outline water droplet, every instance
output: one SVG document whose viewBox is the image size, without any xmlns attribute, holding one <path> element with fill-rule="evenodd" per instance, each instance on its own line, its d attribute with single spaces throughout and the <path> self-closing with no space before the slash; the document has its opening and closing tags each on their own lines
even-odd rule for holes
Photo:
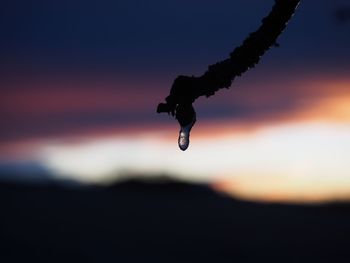
<svg viewBox="0 0 350 263">
<path fill-rule="evenodd" d="M 181 150 L 184 151 L 189 147 L 190 139 L 190 132 L 196 121 L 196 114 L 192 106 L 193 105 L 181 105 L 183 106 L 178 106 L 176 113 L 176 118 L 180 124 L 180 128 L 178 140 L 178 145 Z"/>
<path fill-rule="evenodd" d="M 184 151 L 188 148 L 190 140 L 189 141 L 190 133 L 190 129 L 186 129 L 187 125 L 186 127 L 181 127 L 179 134 L 178 144 L 180 149 L 183 151 Z"/>
<path fill-rule="evenodd" d="M 185 126 L 181 126 L 179 134 L 178 142 L 179 148 L 183 151 L 184 151 L 189 147 L 190 139 L 190 132 L 192 128 L 196 121 L 195 114 L 194 117 L 191 123 Z"/>
</svg>

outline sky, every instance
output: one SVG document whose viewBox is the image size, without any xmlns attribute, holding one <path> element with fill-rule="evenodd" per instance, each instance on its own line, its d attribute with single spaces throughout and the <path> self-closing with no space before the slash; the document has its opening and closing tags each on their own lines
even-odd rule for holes
<svg viewBox="0 0 350 263">
<path fill-rule="evenodd" d="M 273 5 L 273 1 L 245 0 L 201 1 L 165 0 L 139 1 L 3 1 L 0 13 L 0 122 L 0 174 L 32 178 L 34 174 L 48 174 L 52 177 L 70 179 L 85 183 L 98 183 L 128 178 L 133 174 L 149 178 L 155 175 L 167 175 L 190 182 L 208 183 L 216 189 L 234 196 L 260 200 L 295 201 L 320 201 L 350 199 L 350 74 L 350 34 L 349 3 L 345 0 L 304 0 L 278 41 L 281 47 L 270 49 L 256 68 L 235 80 L 230 90 L 220 91 L 213 97 L 199 99 L 195 104 L 198 120 L 192 132 L 190 149 L 182 153 L 177 146 L 178 124 L 169 116 L 156 114 L 156 106 L 168 95 L 172 82 L 177 75 L 200 75 L 212 64 L 223 59 L 252 32 L 256 30 Z"/>
</svg>

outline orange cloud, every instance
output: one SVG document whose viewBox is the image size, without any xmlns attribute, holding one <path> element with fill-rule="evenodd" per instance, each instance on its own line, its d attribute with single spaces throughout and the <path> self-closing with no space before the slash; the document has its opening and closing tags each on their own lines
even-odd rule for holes
<svg viewBox="0 0 350 263">
<path fill-rule="evenodd" d="M 332 178 L 320 178 L 300 176 L 287 176 L 282 174 L 276 175 L 260 174 L 259 176 L 253 175 L 236 176 L 232 178 L 215 182 L 211 184 L 214 189 L 232 196 L 250 200 L 254 200 L 272 202 L 314 202 L 337 201 L 350 200 L 350 189 L 349 182 L 345 182 L 336 176 Z"/>
<path fill-rule="evenodd" d="M 155 114 L 155 106 L 163 97 L 167 90 L 162 94 L 160 86 L 165 86 L 155 82 L 142 83 L 134 80 L 126 81 L 111 79 L 95 81 L 89 81 L 82 79 L 63 79 L 58 81 L 47 79 L 39 80 L 30 80 L 26 83 L 18 81 L 11 83 L 4 83 L 5 87 L 1 92 L 0 105 L 1 126 L 0 139 L 2 145 L 6 144 L 8 149 L 11 143 L 19 144 L 24 141 L 43 141 L 58 138 L 103 137 L 121 134 L 131 134 L 135 135 L 149 132 L 166 131 L 167 137 L 172 140 L 177 136 L 178 124 L 169 117 Z M 202 99 L 197 103 L 198 121 L 193 130 L 193 135 L 199 138 L 209 136 L 224 136 L 229 133 L 243 136 L 265 127 L 287 123 L 320 121 L 335 122 L 350 122 L 350 79 L 347 75 L 342 77 L 329 75 L 302 77 L 292 80 L 282 75 L 272 78 L 268 77 L 248 80 L 241 80 L 233 85 L 232 90 L 219 92 L 216 96 L 209 99 Z M 145 90 L 144 86 L 150 86 L 155 88 Z M 210 118 L 206 113 L 213 114 Z"/>
</svg>

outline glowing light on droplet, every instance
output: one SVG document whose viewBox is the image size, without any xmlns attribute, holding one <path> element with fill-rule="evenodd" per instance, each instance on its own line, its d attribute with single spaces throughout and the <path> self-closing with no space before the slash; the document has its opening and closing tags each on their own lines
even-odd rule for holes
<svg viewBox="0 0 350 263">
<path fill-rule="evenodd" d="M 196 119 L 195 114 L 191 123 L 185 126 L 181 126 L 179 134 L 178 142 L 179 148 L 183 151 L 184 151 L 189 147 L 190 139 L 190 132 L 193 126 L 196 121 Z"/>
<path fill-rule="evenodd" d="M 190 144 L 190 133 L 193 126 L 196 122 L 196 114 L 194 111 L 192 118 L 192 120 L 188 125 L 184 126 L 180 126 L 180 129 L 178 143 L 179 147 L 182 151 L 186 151 L 188 147 Z"/>
<path fill-rule="evenodd" d="M 183 151 L 184 151 L 188 148 L 189 144 L 190 131 L 185 129 L 185 128 L 182 127 L 179 133 L 179 137 L 178 142 L 179 148 Z"/>
</svg>

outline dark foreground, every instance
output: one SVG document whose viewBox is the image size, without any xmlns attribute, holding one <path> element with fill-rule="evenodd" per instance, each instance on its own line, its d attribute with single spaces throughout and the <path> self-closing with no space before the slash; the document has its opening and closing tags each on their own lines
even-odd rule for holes
<svg viewBox="0 0 350 263">
<path fill-rule="evenodd" d="M 47 185 L 35 186 L 0 183 L 0 262 L 165 262 L 289 262 L 350 262 L 350 204 L 339 204 L 316 206 L 269 205 L 239 201 L 220 195 L 203 186 L 197 186 L 179 183 L 150 184 L 137 182 L 129 182 L 105 188 L 68 189 Z"/>
</svg>

